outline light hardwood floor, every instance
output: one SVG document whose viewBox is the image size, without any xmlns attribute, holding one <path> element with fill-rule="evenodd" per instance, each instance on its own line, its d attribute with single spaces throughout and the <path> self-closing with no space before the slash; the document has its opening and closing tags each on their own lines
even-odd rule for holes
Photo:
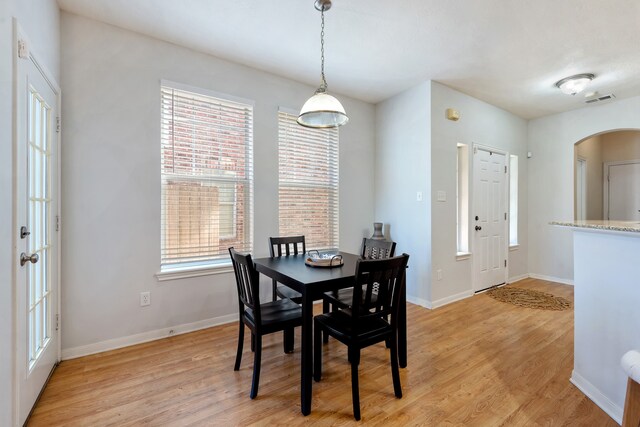
<svg viewBox="0 0 640 427">
<path fill-rule="evenodd" d="M 394 397 L 387 351 L 382 343 L 364 350 L 360 367 L 361 423 L 368 425 L 503 426 L 616 426 L 618 425 L 569 382 L 573 361 L 573 310 L 558 312 L 521 308 L 498 302 L 482 294 L 432 311 L 409 304 L 409 367 L 400 371 L 404 395 L 401 400 Z M 254 400 L 249 399 L 252 368 L 249 334 L 245 334 L 245 348 L 241 371 L 233 372 L 238 325 L 234 323 L 95 355 L 62 362 L 52 377 L 30 419 L 31 426 L 84 425 L 88 426 L 171 425 L 338 425 L 357 424 L 352 417 L 349 367 L 344 346 L 332 339 L 323 349 L 323 380 L 313 385 L 312 414 L 306 418 L 301 415 L 299 393 L 300 339 L 297 327 L 294 354 L 287 355 L 282 352 L 282 334 L 265 338 L 259 396 Z M 573 299 L 573 287 L 527 278 L 511 286 L 540 290 Z"/>
</svg>

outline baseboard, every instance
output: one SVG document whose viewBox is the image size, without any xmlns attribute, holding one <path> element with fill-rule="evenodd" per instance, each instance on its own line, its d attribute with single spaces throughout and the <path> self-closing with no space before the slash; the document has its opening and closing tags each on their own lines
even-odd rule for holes
<svg viewBox="0 0 640 427">
<path fill-rule="evenodd" d="M 447 297 L 436 300 L 431 302 L 431 308 L 435 309 L 443 306 L 460 300 L 465 299 L 474 295 L 474 290 L 468 290 Z"/>
<path fill-rule="evenodd" d="M 431 302 L 427 300 L 420 298 L 408 295 L 407 295 L 406 299 L 408 300 L 406 301 L 423 307 L 428 309 L 432 309 Z"/>
<path fill-rule="evenodd" d="M 559 283 L 573 286 L 575 282 L 571 279 L 566 279 L 557 277 L 542 275 L 530 273 L 529 277 L 536 279 L 550 281 Z"/>
<path fill-rule="evenodd" d="M 86 345 L 66 349 L 62 349 L 62 360 L 67 360 L 111 350 L 151 341 L 159 339 L 191 332 L 211 327 L 233 322 L 238 320 L 238 313 L 207 319 L 195 322 L 150 331 L 123 337 L 108 340 Z"/>
<path fill-rule="evenodd" d="M 510 284 L 526 279 L 530 277 L 532 277 L 528 274 L 523 274 L 521 275 L 520 275 L 509 278 L 507 283 Z"/>
<path fill-rule="evenodd" d="M 623 413 L 623 409 L 618 406 L 613 402 L 592 384 L 573 369 L 570 381 L 573 384 L 606 413 L 615 421 L 619 424 L 622 424 Z"/>
<path fill-rule="evenodd" d="M 434 309 L 469 297 L 473 296 L 474 292 L 472 290 L 468 290 L 463 292 L 440 299 L 439 300 L 431 301 L 416 297 L 407 295 L 407 301 L 414 304 L 430 309 Z"/>
</svg>

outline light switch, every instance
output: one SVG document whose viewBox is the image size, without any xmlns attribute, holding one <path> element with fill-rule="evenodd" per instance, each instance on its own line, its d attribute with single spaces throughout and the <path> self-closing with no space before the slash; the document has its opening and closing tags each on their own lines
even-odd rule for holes
<svg viewBox="0 0 640 427">
<path fill-rule="evenodd" d="M 438 191 L 437 194 L 437 201 L 441 202 L 445 202 L 446 200 L 446 192 L 444 191 Z"/>
<path fill-rule="evenodd" d="M 416 194 L 416 201 L 421 202 L 423 199 L 423 193 L 420 191 L 419 190 Z"/>
</svg>

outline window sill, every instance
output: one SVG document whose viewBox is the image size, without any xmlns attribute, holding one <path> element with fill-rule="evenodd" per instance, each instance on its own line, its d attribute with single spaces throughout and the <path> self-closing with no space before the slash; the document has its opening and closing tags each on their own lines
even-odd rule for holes
<svg viewBox="0 0 640 427">
<path fill-rule="evenodd" d="M 213 265 L 202 266 L 180 267 L 170 268 L 157 272 L 155 275 L 158 281 L 167 281 L 211 275 L 220 274 L 224 274 L 233 272 L 233 268 L 230 262 Z"/>
<path fill-rule="evenodd" d="M 519 249 L 520 245 L 518 244 L 510 244 L 509 246 L 509 250 L 512 251 Z"/>
<path fill-rule="evenodd" d="M 471 258 L 471 253 L 469 252 L 457 252 L 456 257 L 456 261 L 459 261 L 469 259 Z"/>
</svg>

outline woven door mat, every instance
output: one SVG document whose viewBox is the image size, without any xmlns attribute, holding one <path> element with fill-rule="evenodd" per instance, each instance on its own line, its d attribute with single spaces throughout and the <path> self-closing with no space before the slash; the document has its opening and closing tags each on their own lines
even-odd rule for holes
<svg viewBox="0 0 640 427">
<path fill-rule="evenodd" d="M 537 309 L 561 311 L 572 308 L 572 303 L 565 298 L 552 295 L 548 293 L 527 289 L 506 286 L 491 290 L 485 293 L 495 300 L 522 307 Z"/>
</svg>

